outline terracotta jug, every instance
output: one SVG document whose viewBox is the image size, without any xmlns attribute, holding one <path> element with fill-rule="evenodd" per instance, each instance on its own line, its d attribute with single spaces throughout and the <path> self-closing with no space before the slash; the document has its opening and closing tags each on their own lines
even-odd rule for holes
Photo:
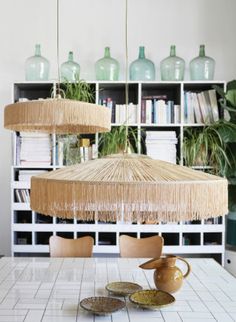
<svg viewBox="0 0 236 322">
<path fill-rule="evenodd" d="M 167 255 L 159 258 L 155 258 L 139 266 L 144 269 L 155 269 L 154 276 L 154 281 L 157 289 L 168 292 L 169 293 L 173 293 L 180 289 L 184 279 L 190 274 L 191 268 L 188 262 L 184 258 L 177 256 L 171 255 Z M 187 266 L 187 271 L 184 275 L 182 272 L 175 264 L 177 259 L 184 261 Z"/>
</svg>

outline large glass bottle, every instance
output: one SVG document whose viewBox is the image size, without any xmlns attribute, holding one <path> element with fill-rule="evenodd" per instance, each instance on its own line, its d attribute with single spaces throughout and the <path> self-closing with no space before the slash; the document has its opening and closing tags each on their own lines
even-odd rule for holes
<svg viewBox="0 0 236 322">
<path fill-rule="evenodd" d="M 27 81 L 37 81 L 48 80 L 49 78 L 49 72 L 50 64 L 48 60 L 46 58 L 41 56 L 41 49 L 40 44 L 36 44 L 35 47 L 35 55 L 28 58 L 25 63 L 25 76 Z"/>
<path fill-rule="evenodd" d="M 193 80 L 213 80 L 214 77 L 215 63 L 214 59 L 205 55 L 205 45 L 200 45 L 199 56 L 190 61 L 190 79 Z"/>
<path fill-rule="evenodd" d="M 74 62 L 73 56 L 73 52 L 71 50 L 68 55 L 68 61 L 62 63 L 61 68 L 61 79 L 64 81 L 71 81 L 71 82 L 79 80 L 80 70 L 80 66 L 78 63 Z"/>
<path fill-rule="evenodd" d="M 95 68 L 96 80 L 106 80 L 115 81 L 119 79 L 119 62 L 115 59 L 111 57 L 110 53 L 110 49 L 109 47 L 105 47 L 105 50 L 104 57 L 98 60 L 95 64 Z"/>
<path fill-rule="evenodd" d="M 135 80 L 139 81 L 151 80 L 149 81 L 155 80 L 155 67 L 154 63 L 150 60 L 145 58 L 145 48 L 144 46 L 140 46 L 139 49 L 139 56 L 137 60 L 133 61 L 130 65 L 130 80 Z"/>
<path fill-rule="evenodd" d="M 175 45 L 171 45 L 170 50 L 170 56 L 162 60 L 160 64 L 161 74 L 161 80 L 166 81 L 180 81 L 184 79 L 185 63 L 185 61 L 181 58 L 177 56 L 176 55 L 176 49 Z"/>
</svg>

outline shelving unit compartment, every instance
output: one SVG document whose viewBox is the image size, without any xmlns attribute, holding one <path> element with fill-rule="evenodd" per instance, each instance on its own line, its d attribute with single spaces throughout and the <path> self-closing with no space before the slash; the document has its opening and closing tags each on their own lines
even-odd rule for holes
<svg viewBox="0 0 236 322">
<path fill-rule="evenodd" d="M 23 224 L 27 223 L 28 225 L 28 223 L 32 224 L 32 213 L 31 211 L 27 211 L 21 210 L 23 211 L 17 210 L 19 211 L 14 211 L 14 223 L 19 224 Z"/>
<path fill-rule="evenodd" d="M 52 237 L 53 233 L 54 232 L 36 232 L 35 235 L 35 244 L 38 245 L 48 245 L 49 243 L 49 239 L 51 235 Z"/>
<path fill-rule="evenodd" d="M 24 232 L 18 231 L 14 233 L 14 244 L 17 245 L 31 245 L 32 243 L 32 232 L 22 231 Z"/>
</svg>

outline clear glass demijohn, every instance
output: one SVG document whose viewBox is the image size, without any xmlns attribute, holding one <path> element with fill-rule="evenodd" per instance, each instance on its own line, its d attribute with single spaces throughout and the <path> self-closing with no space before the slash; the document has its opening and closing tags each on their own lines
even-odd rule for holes
<svg viewBox="0 0 236 322">
<path fill-rule="evenodd" d="M 212 57 L 205 56 L 205 45 L 200 45 L 199 54 L 199 56 L 190 61 L 190 79 L 193 80 L 213 80 L 214 78 L 215 65 L 215 61 Z"/>
<path fill-rule="evenodd" d="M 162 60 L 160 64 L 161 76 L 161 80 L 166 81 L 182 81 L 184 78 L 185 67 L 185 63 L 184 59 L 180 58 L 181 57 L 176 56 L 176 49 L 175 45 L 171 45 L 170 50 L 170 56 Z"/>
<path fill-rule="evenodd" d="M 95 64 L 95 68 L 96 80 L 106 80 L 115 81 L 119 79 L 119 62 L 115 59 L 111 57 L 110 53 L 110 49 L 109 47 L 105 47 L 105 50 L 104 57 L 98 60 Z"/>
<path fill-rule="evenodd" d="M 49 72 L 50 64 L 48 60 L 45 57 L 41 56 L 41 48 L 40 44 L 36 44 L 35 47 L 35 55 L 28 58 L 25 63 L 25 77 L 27 81 L 39 81 L 48 80 L 49 78 Z"/>
<path fill-rule="evenodd" d="M 145 57 L 145 47 L 140 45 L 139 50 L 139 55 L 138 59 L 137 59 L 130 64 L 130 68 L 129 72 L 130 76 L 130 80 L 145 81 L 145 80 L 150 81 L 155 80 L 155 66 L 153 62 Z"/>
<path fill-rule="evenodd" d="M 79 80 L 80 70 L 80 66 L 78 63 L 74 62 L 73 56 L 73 52 L 71 50 L 68 55 L 68 61 L 64 62 L 61 66 L 61 77 L 62 81 L 71 81 L 71 82 Z"/>
</svg>

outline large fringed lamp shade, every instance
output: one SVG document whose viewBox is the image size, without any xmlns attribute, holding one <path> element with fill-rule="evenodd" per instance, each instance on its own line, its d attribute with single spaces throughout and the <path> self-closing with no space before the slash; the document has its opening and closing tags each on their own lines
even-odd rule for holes
<svg viewBox="0 0 236 322">
<path fill-rule="evenodd" d="M 78 133 L 88 133 L 105 132 L 110 131 L 111 125 L 111 113 L 110 109 L 104 106 L 73 100 L 57 98 L 52 99 L 36 100 L 23 102 L 19 102 L 6 106 L 4 112 L 4 127 L 11 130 L 18 131 L 31 131 L 29 132 L 37 131 L 49 133 L 67 134 Z"/>
<path fill-rule="evenodd" d="M 224 215 L 228 212 L 227 185 L 227 180 L 219 177 L 162 161 L 154 160 L 147 157 L 133 154 L 124 154 L 120 155 L 114 155 L 61 169 L 31 178 L 31 206 L 33 210 L 46 215 L 57 216 L 63 218 L 77 218 L 81 220 L 92 220 L 113 221 L 120 220 L 141 222 L 145 220 L 169 221 L 194 220 Z"/>
</svg>

